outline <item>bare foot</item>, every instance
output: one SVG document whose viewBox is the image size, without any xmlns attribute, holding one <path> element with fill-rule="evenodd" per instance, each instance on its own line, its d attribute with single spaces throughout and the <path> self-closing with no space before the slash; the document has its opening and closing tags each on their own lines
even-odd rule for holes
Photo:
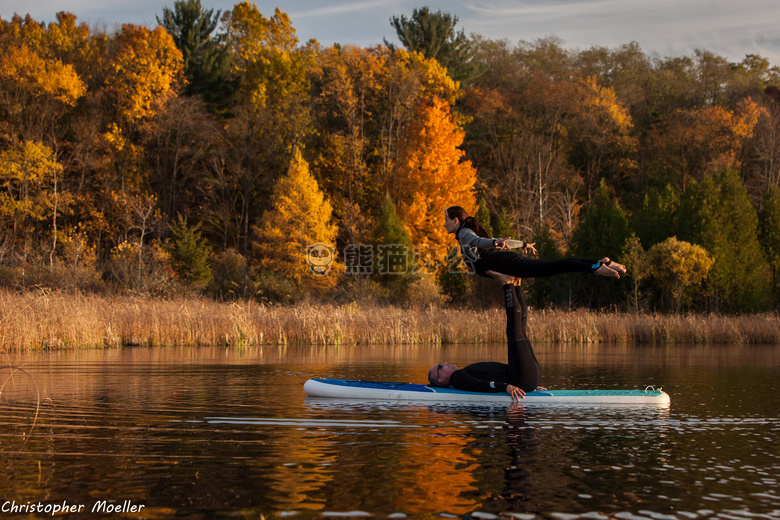
<svg viewBox="0 0 780 520">
<path fill-rule="evenodd" d="M 498 281 L 503 285 L 511 284 L 515 278 L 495 271 L 487 271 L 488 276 L 489 275 Z"/>
<path fill-rule="evenodd" d="M 620 278 L 620 274 L 616 271 L 612 269 L 605 264 L 601 264 L 594 273 L 598 275 L 603 276 L 615 278 Z"/>
<path fill-rule="evenodd" d="M 624 265 L 620 264 L 615 261 L 611 261 L 608 257 L 604 257 L 600 262 L 605 265 L 619 273 L 626 273 L 626 269 Z"/>
</svg>

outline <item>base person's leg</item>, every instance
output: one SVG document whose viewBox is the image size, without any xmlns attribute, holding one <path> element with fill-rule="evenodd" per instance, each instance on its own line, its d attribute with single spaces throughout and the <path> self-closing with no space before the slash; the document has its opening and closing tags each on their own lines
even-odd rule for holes
<svg viewBox="0 0 780 520">
<path fill-rule="evenodd" d="M 507 374 L 507 382 L 529 392 L 536 389 L 541 379 L 541 371 L 526 330 L 528 311 L 526 303 L 521 289 L 511 284 L 503 285 L 507 318 L 508 367 Z"/>
</svg>

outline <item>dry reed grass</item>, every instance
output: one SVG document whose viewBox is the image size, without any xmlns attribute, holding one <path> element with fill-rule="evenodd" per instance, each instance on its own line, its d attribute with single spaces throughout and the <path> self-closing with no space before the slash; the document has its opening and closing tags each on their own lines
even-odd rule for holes
<svg viewBox="0 0 780 520">
<path fill-rule="evenodd" d="M 472 310 L 441 308 L 403 309 L 399 307 L 355 304 L 339 305 L 308 303 L 292 306 L 267 306 L 251 302 L 221 303 L 199 298 L 172 300 L 38 292 L 21 293 L 0 290 L 0 352 L 34 350 L 138 346 L 242 346 L 303 344 L 326 345 L 353 344 L 430 344 L 503 342 L 505 337 L 505 320 L 502 309 Z M 532 311 L 528 323 L 534 342 L 589 344 L 600 343 L 689 343 L 780 344 L 780 317 L 775 314 L 742 316 L 696 315 L 679 316 L 557 311 Z"/>
</svg>

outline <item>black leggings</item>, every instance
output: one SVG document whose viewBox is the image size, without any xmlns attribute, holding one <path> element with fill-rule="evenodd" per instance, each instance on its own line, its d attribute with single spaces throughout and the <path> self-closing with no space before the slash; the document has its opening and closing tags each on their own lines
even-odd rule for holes
<svg viewBox="0 0 780 520">
<path fill-rule="evenodd" d="M 600 265 L 598 261 L 576 258 L 547 261 L 528 259 L 513 251 L 486 251 L 472 264 L 477 274 L 488 277 L 486 272 L 492 270 L 510 276 L 525 278 L 534 278 L 547 277 L 571 272 L 594 273 Z"/>
<path fill-rule="evenodd" d="M 507 320 L 508 359 L 507 378 L 507 383 L 517 386 L 526 392 L 534 391 L 539 385 L 541 378 L 541 371 L 526 330 L 528 311 L 521 288 L 508 284 L 503 287 L 504 291 Z"/>
</svg>

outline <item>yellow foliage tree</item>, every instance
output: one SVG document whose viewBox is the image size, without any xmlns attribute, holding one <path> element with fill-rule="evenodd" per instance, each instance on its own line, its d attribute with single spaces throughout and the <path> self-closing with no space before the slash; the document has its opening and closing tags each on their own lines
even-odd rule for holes
<svg viewBox="0 0 780 520">
<path fill-rule="evenodd" d="M 336 226 L 331 223 L 332 207 L 320 189 L 300 151 L 296 148 L 287 174 L 278 181 L 273 191 L 272 208 L 265 212 L 259 226 L 254 226 L 255 239 L 253 245 L 261 268 L 281 275 L 308 290 L 319 290 L 332 288 L 338 279 L 339 267 L 335 262 L 335 244 Z M 320 255 L 320 248 L 315 259 L 307 257 L 312 247 L 320 244 L 332 253 L 329 260 Z M 312 268 L 321 265 L 319 269 Z"/>
<path fill-rule="evenodd" d="M 0 118 L 0 135 L 13 143 L 20 141 L 40 141 L 55 142 L 63 139 L 64 131 L 58 123 L 63 116 L 85 94 L 86 87 L 72 65 L 63 61 L 58 46 L 63 46 L 61 34 L 55 39 L 51 31 L 47 32 L 42 24 L 15 16 L 10 22 L 0 20 L 0 110 L 4 117 Z"/>
<path fill-rule="evenodd" d="M 183 68 L 183 59 L 170 34 L 160 26 L 151 31 L 147 28 L 126 24 L 108 46 L 105 58 L 107 68 L 104 91 L 113 106 L 115 113 L 112 121 L 102 136 L 102 142 L 113 171 L 114 182 L 118 182 L 120 191 L 124 194 L 128 190 L 133 191 L 141 189 L 145 181 L 140 165 L 141 159 L 140 147 L 136 143 L 136 132 L 139 122 L 154 115 L 161 99 L 173 95 L 172 86 L 177 75 Z"/>
<path fill-rule="evenodd" d="M 569 153 L 573 164 L 580 172 L 586 184 L 588 199 L 596 189 L 600 177 L 606 177 L 614 184 L 618 184 L 629 170 L 635 167 L 632 157 L 637 145 L 636 138 L 630 134 L 633 125 L 629 111 L 620 101 L 612 88 L 599 85 L 595 76 L 580 82 L 574 90 L 575 96 L 570 105 L 571 115 L 567 138 L 571 149 Z"/>
<path fill-rule="evenodd" d="M 443 210 L 452 205 L 458 205 L 472 213 L 476 205 L 474 190 L 476 171 L 469 160 L 463 160 L 464 152 L 460 147 L 466 134 L 454 121 L 447 102 L 435 97 L 431 103 L 421 103 L 412 121 L 407 127 L 399 144 L 399 151 L 395 169 L 387 190 L 397 203 L 399 216 L 408 228 L 415 247 L 427 249 L 435 249 L 441 258 L 445 255 L 449 240 L 443 225 Z"/>
<path fill-rule="evenodd" d="M 53 151 L 43 144 L 29 141 L 0 153 L 0 230 L 5 227 L 10 227 L 10 243 L 15 243 L 20 236 L 26 241 L 30 238 L 34 223 L 51 219 L 53 240 L 56 246 L 56 236 L 58 196 L 57 181 L 63 168 L 55 159 Z M 22 248 L 26 255 L 27 248 Z"/>
<path fill-rule="evenodd" d="M 307 86 L 305 74 L 306 66 L 313 58 L 313 54 L 296 50 L 298 40 L 288 15 L 276 7 L 273 17 L 267 18 L 262 15 L 255 4 L 245 1 L 235 5 L 227 25 L 234 57 L 233 67 L 235 72 L 242 76 L 242 90 L 255 108 L 263 108 L 275 104 L 284 104 L 290 95 L 304 91 Z"/>
<path fill-rule="evenodd" d="M 65 64 L 58 60 L 46 60 L 26 46 L 8 48 L 0 58 L 0 77 L 7 88 L 11 88 L 18 92 L 23 92 L 33 96 L 48 96 L 64 104 L 74 106 L 75 102 L 85 92 L 85 87 L 71 65 Z"/>
<path fill-rule="evenodd" d="M 455 102 L 462 93 L 459 83 L 455 81 L 447 74 L 447 70 L 435 59 L 427 59 L 420 53 L 415 51 L 397 50 L 394 54 L 394 61 L 413 72 L 420 83 L 421 89 L 420 95 L 426 97 L 438 96 L 451 104 Z"/>
<path fill-rule="evenodd" d="M 713 265 L 714 261 L 703 247 L 683 241 L 678 241 L 676 237 L 671 237 L 653 246 L 647 253 L 648 262 L 652 267 L 652 276 L 657 280 L 669 299 L 670 307 L 674 312 L 679 312 L 685 301 L 686 292 L 699 285 L 704 281 Z"/>
<path fill-rule="evenodd" d="M 228 139 L 232 146 L 231 155 L 235 161 L 233 171 L 240 191 L 238 195 L 241 202 L 239 225 L 242 241 L 248 238 L 254 210 L 252 200 L 269 196 L 269 187 L 276 182 L 276 173 L 286 169 L 291 143 L 299 143 L 309 124 L 308 112 L 309 84 L 306 72 L 308 64 L 313 61 L 313 52 L 308 48 L 297 49 L 298 41 L 288 15 L 277 9 L 271 18 L 262 15 L 255 4 L 245 1 L 235 5 L 225 22 L 232 59 L 232 71 L 238 82 L 238 102 L 233 119 L 228 122 L 227 129 Z M 239 248 L 246 252 L 246 241 Z"/>
<path fill-rule="evenodd" d="M 169 94 L 174 80 L 183 67 L 183 57 L 170 34 L 163 27 L 158 27 L 153 30 L 143 27 L 125 24 L 111 46 L 110 65 L 110 73 L 106 80 L 108 84 L 108 90 L 115 98 L 120 118 L 126 123 L 131 123 L 154 114 L 154 105 L 159 98 Z"/>
</svg>

